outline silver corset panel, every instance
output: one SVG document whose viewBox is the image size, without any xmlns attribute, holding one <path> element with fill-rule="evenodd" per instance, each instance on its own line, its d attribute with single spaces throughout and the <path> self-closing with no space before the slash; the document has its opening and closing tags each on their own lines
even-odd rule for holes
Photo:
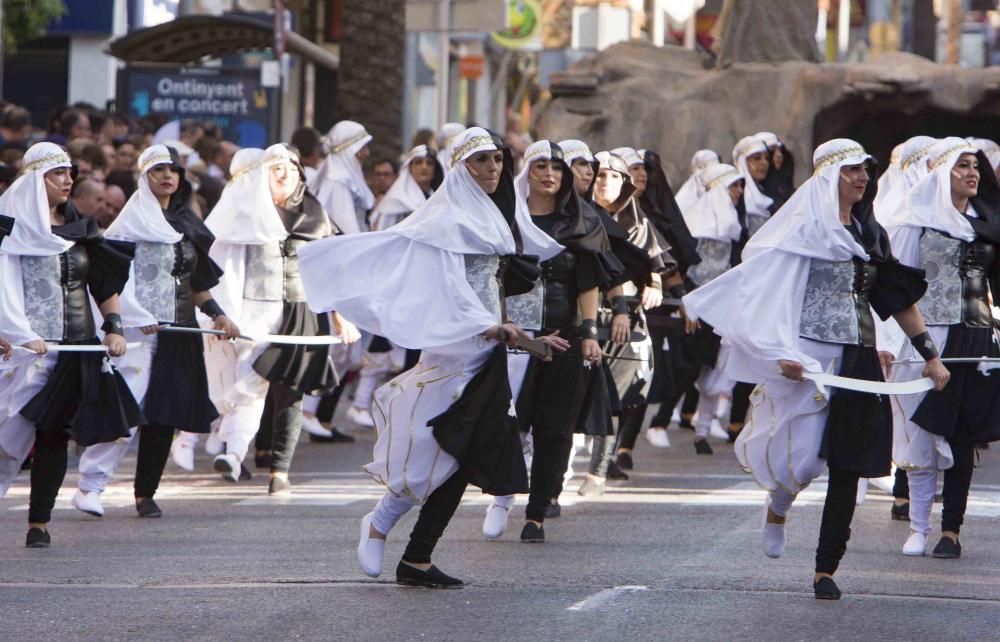
<svg viewBox="0 0 1000 642">
<path fill-rule="evenodd" d="M 176 261 L 176 251 L 173 244 L 153 242 L 137 242 L 133 264 L 135 279 L 136 298 L 141 306 L 152 314 L 158 322 L 172 323 L 176 322 L 176 283 L 173 273 Z"/>
<path fill-rule="evenodd" d="M 543 325 L 545 294 L 545 279 L 538 279 L 530 292 L 524 294 L 507 297 L 505 301 L 508 316 L 511 322 L 526 330 L 541 330 Z"/>
<path fill-rule="evenodd" d="M 723 274 L 730 268 L 732 259 L 732 243 L 728 241 L 722 241 L 714 239 L 700 238 L 697 241 L 697 253 L 701 258 L 701 262 L 689 268 L 687 274 L 696 285 L 704 285 Z"/>
<path fill-rule="evenodd" d="M 919 241 L 920 255 L 920 268 L 925 269 L 928 289 L 917 305 L 927 325 L 950 325 L 962 322 L 963 300 L 963 290 L 961 269 L 962 241 L 927 228 Z"/>
<path fill-rule="evenodd" d="M 751 237 L 769 220 L 770 216 L 763 216 L 755 214 L 747 213 L 746 221 L 749 235 Z"/>
<path fill-rule="evenodd" d="M 493 317 L 496 323 L 500 323 L 502 318 L 500 304 L 500 294 L 497 274 L 499 267 L 499 257 L 495 255 L 464 254 L 466 279 L 480 301 Z"/>
<path fill-rule="evenodd" d="M 855 268 L 853 260 L 834 262 L 812 258 L 803 302 L 799 332 L 800 336 L 819 341 L 840 344 L 855 344 L 859 342 L 860 331 L 857 305 L 854 298 Z"/>
<path fill-rule="evenodd" d="M 21 267 L 25 314 L 32 330 L 45 340 L 58 341 L 63 340 L 65 312 L 60 255 L 40 256 L 21 255 Z"/>
<path fill-rule="evenodd" d="M 282 301 L 284 284 L 284 261 L 279 242 L 275 241 L 261 245 L 247 245 L 245 258 L 246 270 L 243 297 L 250 300 L 273 301 Z"/>
</svg>

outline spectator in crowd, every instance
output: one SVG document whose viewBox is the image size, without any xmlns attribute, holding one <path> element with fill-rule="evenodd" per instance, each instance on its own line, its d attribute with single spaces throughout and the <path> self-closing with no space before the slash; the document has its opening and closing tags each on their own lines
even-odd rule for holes
<svg viewBox="0 0 1000 642">
<path fill-rule="evenodd" d="M 375 196 L 375 200 L 376 206 L 395 181 L 398 173 L 397 165 L 393 160 L 385 158 L 378 158 L 372 164 L 372 168 L 368 178 L 369 186 Z"/>
<path fill-rule="evenodd" d="M 119 187 L 125 195 L 126 200 L 131 197 L 137 188 L 136 176 L 132 171 L 123 169 L 115 169 L 108 173 L 105 183 L 108 185 L 114 185 Z"/>
<path fill-rule="evenodd" d="M 20 171 L 22 164 L 22 159 L 24 155 L 24 151 L 22 149 L 13 147 L 8 147 L 4 149 L 0 149 L 0 163 L 13 167 L 16 171 Z"/>
<path fill-rule="evenodd" d="M 119 138 L 113 143 L 115 151 L 114 163 L 111 167 L 115 170 L 131 171 L 134 175 L 138 171 L 137 162 L 139 151 L 137 143 L 134 139 L 126 138 Z"/>
<path fill-rule="evenodd" d="M 98 223 L 103 228 L 108 227 L 117 217 L 127 201 L 125 194 L 121 187 L 115 184 L 108 183 L 105 187 L 105 197 L 106 207 L 104 217 L 105 221 L 98 219 Z"/>
<path fill-rule="evenodd" d="M 183 119 L 180 125 L 180 141 L 189 149 L 188 154 L 192 153 L 199 140 L 205 135 L 205 129 L 202 123 L 194 119 Z M 183 156 L 184 152 L 175 146 L 179 153 Z M 174 146 L 168 143 L 169 146 Z"/>
<path fill-rule="evenodd" d="M 17 167 L 0 162 L 0 194 L 2 194 L 16 178 L 19 172 Z"/>
<path fill-rule="evenodd" d="M 104 182 L 108 170 L 104 153 L 100 145 L 74 138 L 67 146 L 67 150 L 78 172 L 77 181 L 86 178 L 92 178 L 100 182 Z"/>
<path fill-rule="evenodd" d="M 7 147 L 15 147 L 19 149 L 25 149 L 31 134 L 31 114 L 27 109 L 9 103 L 0 113 L 0 148 Z"/>
<path fill-rule="evenodd" d="M 82 214 L 98 221 L 102 228 L 107 227 L 99 220 L 106 214 L 106 201 L 105 188 L 103 184 L 91 178 L 75 181 L 70 196 L 70 201 L 74 208 Z"/>
<path fill-rule="evenodd" d="M 66 145 L 70 141 L 81 138 L 92 139 L 92 134 L 89 117 L 83 111 L 73 108 L 68 108 L 61 112 L 55 130 L 48 136 L 47 141 L 62 145 Z"/>
<path fill-rule="evenodd" d="M 99 138 L 100 142 L 105 143 L 112 144 L 116 141 L 125 139 L 129 136 L 130 130 L 130 124 L 128 118 L 122 114 L 115 113 L 107 116 L 100 130 Z"/>
<path fill-rule="evenodd" d="M 437 146 L 436 135 L 433 129 L 425 128 L 420 128 L 414 135 L 411 144 L 411 149 L 420 145 L 425 145 L 429 148 L 437 151 Z"/>
<path fill-rule="evenodd" d="M 312 181 L 324 156 L 322 134 L 316 129 L 312 127 L 301 127 L 293 132 L 290 142 L 298 151 L 303 168 L 308 182 Z"/>
</svg>

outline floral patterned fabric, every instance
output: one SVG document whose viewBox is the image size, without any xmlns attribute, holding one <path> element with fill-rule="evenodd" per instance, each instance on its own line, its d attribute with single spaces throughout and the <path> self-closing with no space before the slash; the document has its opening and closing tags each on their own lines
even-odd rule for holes
<svg viewBox="0 0 1000 642">
<path fill-rule="evenodd" d="M 917 304 L 926 324 L 931 325 L 950 325 L 962 322 L 962 282 L 960 269 L 962 241 L 951 237 L 931 229 L 926 229 L 920 240 L 920 267 L 926 271 L 927 291 Z"/>
<path fill-rule="evenodd" d="M 25 314 L 33 331 L 46 340 L 59 341 L 63 339 L 65 316 L 60 255 L 38 256 L 21 255 L 21 266 Z"/>
</svg>

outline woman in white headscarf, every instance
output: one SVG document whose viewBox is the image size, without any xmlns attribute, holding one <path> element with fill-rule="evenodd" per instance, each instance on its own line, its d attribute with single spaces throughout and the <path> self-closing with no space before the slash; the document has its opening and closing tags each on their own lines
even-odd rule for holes
<svg viewBox="0 0 1000 642">
<path fill-rule="evenodd" d="M 21 175 L 0 198 L 0 209 L 16 219 L 11 235 L 0 244 L 0 327 L 9 341 L 36 353 L 35 359 L 10 372 L 3 385 L 11 390 L 6 416 L 0 417 L 0 459 L 5 460 L 4 473 L 10 472 L 11 459 L 19 465 L 34 445 L 28 517 L 29 525 L 27 547 L 47 547 L 51 542 L 47 524 L 66 471 L 68 442 L 71 437 L 80 445 L 87 446 L 129 436 L 129 428 L 142 422 L 142 413 L 121 376 L 110 363 L 107 356 L 121 356 L 127 351 L 118 298 L 127 280 L 130 258 L 103 240 L 95 220 L 81 215 L 67 202 L 73 181 L 71 161 L 64 149 L 51 143 L 39 143 L 27 150 Z M 49 343 L 77 346 L 104 345 L 96 352 L 49 352 Z M 104 319 L 104 340 L 99 341 L 90 298 L 96 302 Z M 2 479 L 0 487 L 5 490 L 11 479 Z"/>
<path fill-rule="evenodd" d="M 751 237 L 764 225 L 776 209 L 773 199 L 764 192 L 763 183 L 771 168 L 770 151 L 765 141 L 755 135 L 745 137 L 739 141 L 733 150 L 733 164 L 747 180 L 744 191 L 744 200 L 746 211 L 745 225 Z"/>
<path fill-rule="evenodd" d="M 700 177 L 700 171 L 710 166 L 721 162 L 720 156 L 713 150 L 704 149 L 698 151 L 693 155 L 690 166 L 691 174 L 676 193 L 676 203 L 683 213 L 688 209 L 701 197 L 705 190 L 704 185 Z"/>
<path fill-rule="evenodd" d="M 375 392 L 375 418 L 378 434 L 373 461 L 364 468 L 388 490 L 374 509 L 362 519 L 358 557 L 364 572 L 375 578 L 381 573 L 386 535 L 411 507 L 422 504 L 419 518 L 396 573 L 397 583 L 430 587 L 461 587 L 462 581 L 445 575 L 430 563 L 432 551 L 470 482 L 497 496 L 528 490 L 520 441 L 509 413 L 511 397 L 506 368 L 506 347 L 526 336 L 517 326 L 503 323 L 500 273 L 505 294 L 527 292 L 538 271 L 514 289 L 511 256 L 524 253 L 547 261 L 563 248 L 533 224 L 524 211 L 516 207 L 510 157 L 501 140 L 482 128 L 470 128 L 454 140 L 451 169 L 442 185 L 413 215 L 385 232 L 331 238 L 311 243 L 301 250 L 302 274 L 310 306 L 317 311 L 335 310 L 361 328 L 403 347 L 423 350 L 420 362 Z M 349 269 L 355 278 L 332 280 L 328 276 Z"/>
<path fill-rule="evenodd" d="M 369 147 L 372 137 L 360 123 L 346 120 L 335 123 L 324 139 L 329 153 L 320 166 L 316 176 L 309 187 L 326 211 L 335 227 L 345 235 L 367 230 L 366 216 L 375 204 L 375 198 L 365 179 L 362 165 L 369 155 Z"/>
<path fill-rule="evenodd" d="M 739 219 L 737 205 L 741 202 L 745 180 L 733 165 L 718 163 L 703 169 L 700 176 L 706 191 L 698 201 L 684 213 L 685 222 L 697 242 L 697 251 L 702 261 L 688 270 L 687 277 L 695 288 L 705 285 L 724 273 L 738 262 L 739 244 L 744 231 Z M 735 384 L 716 363 L 723 360 L 719 348 L 719 337 L 706 325 L 693 331 L 691 346 L 694 385 L 698 391 L 697 420 L 695 424 L 695 449 L 698 454 L 713 454 L 707 439 L 722 397 L 729 394 Z M 686 390 L 692 379 L 673 382 Z"/>
<path fill-rule="evenodd" d="M 137 159 L 140 172 L 138 188 L 104 235 L 108 239 L 136 245 L 130 277 L 122 297 L 122 313 L 127 338 L 143 342 L 118 364 L 143 410 L 146 422 L 140 428 L 134 492 L 138 516 L 152 519 L 162 514 L 154 499 L 172 444 L 175 430 L 206 434 L 218 414 L 209 397 L 202 338 L 199 334 L 159 332 L 160 325 L 197 328 L 195 306 L 213 318 L 213 326 L 234 339 L 240 332 L 212 298 L 209 290 L 218 283 L 221 271 L 208 256 L 214 239 L 199 217 L 190 208 L 191 191 L 175 150 L 162 145 L 152 145 Z M 97 516 L 103 515 L 100 497 L 129 446 L 129 439 L 89 447 L 80 458 L 80 486 L 71 503 L 79 510 Z"/>
<path fill-rule="evenodd" d="M 816 557 L 814 588 L 817 599 L 839 599 L 840 592 L 832 578 L 845 551 L 850 532 L 859 477 L 885 476 L 889 470 L 892 443 L 891 413 L 887 395 L 836 388 L 829 397 L 801 379 L 837 368 L 839 376 L 862 381 L 883 381 L 881 355 L 876 354 L 873 309 L 883 318 L 893 316 L 928 362 L 922 370 L 940 390 L 949 378 L 915 304 L 927 287 L 920 271 L 900 265 L 892 255 L 887 236 L 870 212 L 875 185 L 871 158 L 855 140 L 833 139 L 814 151 L 814 173 L 744 248 L 740 265 L 683 298 L 690 315 L 709 323 L 729 347 L 724 369 L 735 380 L 756 383 L 749 420 L 735 444 L 737 459 L 769 493 L 762 545 L 768 557 L 780 557 L 785 547 L 785 516 L 796 496 L 827 468 L 829 479 Z"/>
<path fill-rule="evenodd" d="M 902 205 L 907 193 L 911 189 L 928 173 L 927 154 L 938 141 L 934 138 L 927 136 L 914 136 L 897 147 L 898 153 L 894 150 L 894 158 L 878 183 L 878 192 L 874 201 L 874 209 L 877 220 L 883 225 Z"/>
<path fill-rule="evenodd" d="M 932 338 L 946 358 L 979 358 L 1000 356 L 993 337 L 994 322 L 988 294 L 1000 288 L 1000 261 L 996 260 L 1000 236 L 1000 188 L 985 154 L 961 138 L 944 138 L 927 152 L 930 173 L 908 192 L 902 206 L 885 222 L 895 251 L 901 262 L 927 271 L 929 288 L 918 304 Z M 933 551 L 934 558 L 958 558 L 961 554 L 959 538 L 972 477 L 975 445 L 1000 439 L 1000 378 L 981 370 L 976 363 L 951 365 L 952 381 L 944 391 L 895 398 L 893 458 L 898 467 L 908 470 L 910 500 L 909 511 L 911 532 L 902 549 L 905 555 L 919 556 L 925 554 L 938 472 L 944 470 L 942 537 Z M 908 345 L 897 352 L 903 362 L 893 374 L 900 380 L 912 379 L 922 360 Z"/>
<path fill-rule="evenodd" d="M 794 193 L 794 175 L 795 171 L 794 156 L 784 143 L 773 132 L 758 132 L 755 136 L 763 141 L 768 148 L 770 159 L 770 167 L 767 174 L 761 184 L 764 193 L 775 201 L 770 210 L 775 211 Z"/>
<path fill-rule="evenodd" d="M 214 298 L 243 334 L 251 337 L 276 333 L 283 319 L 284 267 L 282 246 L 288 234 L 273 201 L 270 186 L 270 168 L 282 158 L 257 148 L 243 148 L 235 154 L 230 166 L 231 177 L 217 204 L 205 221 L 215 240 L 209 256 L 225 271 L 219 283 L 211 291 Z M 249 477 L 242 464 L 251 441 L 259 426 L 269 382 L 255 370 L 255 362 L 271 344 L 264 342 L 237 341 L 232 343 L 212 342 L 206 356 L 212 399 L 221 416 L 215 440 L 211 438 L 206 448 L 215 456 L 214 467 L 226 479 L 233 482 Z"/>
<path fill-rule="evenodd" d="M 433 150 L 424 145 L 419 145 L 410 150 L 401 164 L 399 176 L 372 212 L 371 227 L 373 231 L 383 231 L 402 221 L 423 204 L 443 180 L 444 172 L 437 160 Z M 407 369 L 416 363 L 420 353 L 413 350 L 405 351 L 395 348 L 383 337 L 373 337 L 364 356 L 353 403 L 347 413 L 348 418 L 355 423 L 365 426 L 375 426 L 370 409 L 373 391 L 385 382 L 393 369 Z"/>
</svg>

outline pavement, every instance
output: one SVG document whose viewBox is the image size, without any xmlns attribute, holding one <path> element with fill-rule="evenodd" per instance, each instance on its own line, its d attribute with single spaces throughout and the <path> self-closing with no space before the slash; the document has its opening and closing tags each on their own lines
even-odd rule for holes
<svg viewBox="0 0 1000 642">
<path fill-rule="evenodd" d="M 715 440 L 715 456 L 695 456 L 691 432 L 670 428 L 672 448 L 659 451 L 640 439 L 631 480 L 609 484 L 606 495 L 584 499 L 575 494 L 583 475 L 578 474 L 563 493 L 563 516 L 547 521 L 545 544 L 520 544 L 524 498 L 520 496 L 505 534 L 499 541 L 484 541 L 480 528 L 489 499 L 470 489 L 434 555 L 437 566 L 467 582 L 464 590 L 436 591 L 395 586 L 393 572 L 415 518 L 414 510 L 390 533 L 383 576 L 375 581 L 360 573 L 355 557 L 359 521 L 380 496 L 379 488 L 359 470 L 370 455 L 374 432 L 357 429 L 355 445 L 301 443 L 292 469 L 293 496 L 269 499 L 263 470 L 247 483 L 231 484 L 211 472 L 211 458 L 200 452 L 195 473 L 182 472 L 170 463 L 157 500 L 165 514 L 157 520 L 137 519 L 130 492 L 134 453 L 124 462 L 120 476 L 104 495 L 105 517 L 97 520 L 68 506 L 78 477 L 72 464 L 51 524 L 53 543 L 50 549 L 24 549 L 28 474 L 22 474 L 0 507 L 0 640 L 697 640 L 996 639 L 1000 632 L 1000 472 L 998 448 L 983 451 L 962 536 L 962 559 L 907 558 L 900 554 L 908 524 L 889 520 L 890 496 L 873 488 L 856 514 L 849 549 L 836 578 L 845 595 L 840 602 L 815 601 L 812 592 L 812 568 L 825 485 L 823 477 L 802 494 L 789 515 L 788 546 L 782 559 L 766 559 L 758 543 L 765 495 L 738 466 L 730 446 Z M 940 505 L 936 505 L 931 545 L 937 542 Z M 585 455 L 579 454 L 574 467 L 585 469 Z"/>
</svg>

